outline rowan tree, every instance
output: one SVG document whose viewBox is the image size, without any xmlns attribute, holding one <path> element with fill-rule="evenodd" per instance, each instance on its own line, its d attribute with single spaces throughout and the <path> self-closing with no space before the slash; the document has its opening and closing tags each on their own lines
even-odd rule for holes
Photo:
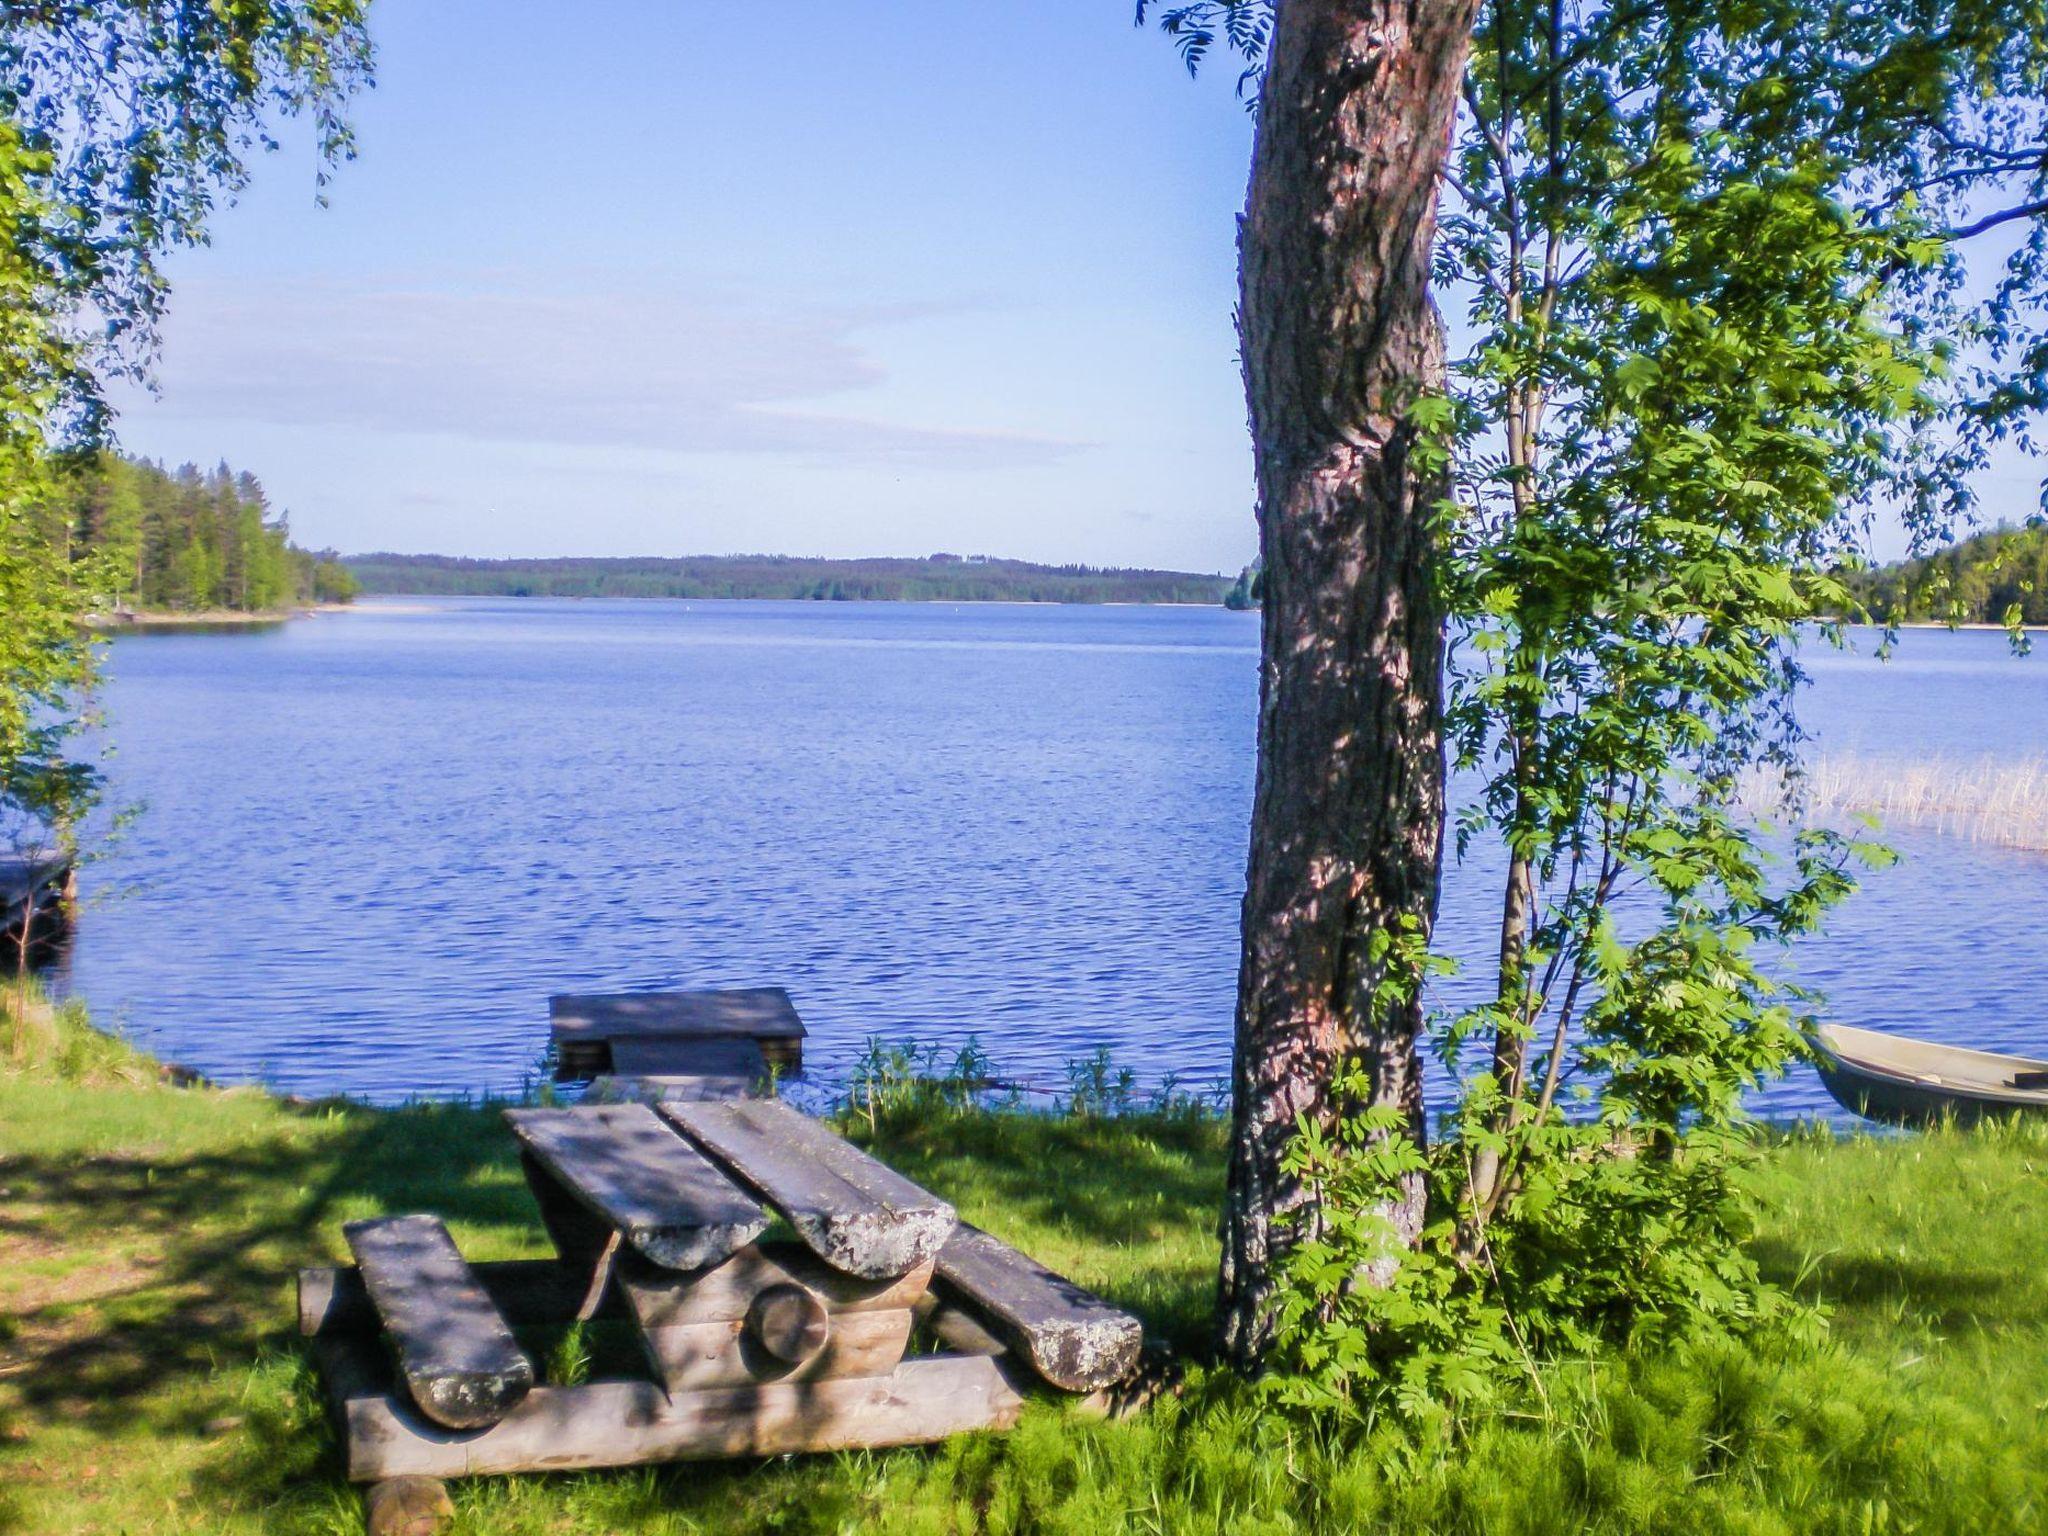
<svg viewBox="0 0 2048 1536">
<path fill-rule="evenodd" d="M 1841 580 L 1881 517 L 1925 543 L 1972 513 L 1972 472 L 2048 400 L 2041 302 L 2048 253 L 2048 28 L 2037 2 L 1933 0 L 1874 9 L 1826 0 L 1489 0 L 1488 4 L 1221 0 L 1158 10 L 1192 66 L 1219 45 L 1242 54 L 1259 121 L 1242 246 L 1242 323 L 1265 573 L 1261 755 L 1246 903 L 1221 1317 L 1223 1347 L 1245 1365 L 1279 1352 L 1303 1401 L 1425 1403 L 1479 1388 L 1532 1347 L 1578 1344 L 1603 1333 L 1745 1327 L 1789 1316 L 1744 1254 L 1742 1096 L 1800 1054 L 1807 1000 L 1778 983 L 1769 957 L 1847 893 L 1868 847 L 1796 821 L 1798 652 L 1852 601 Z M 1431 1006 L 1430 919 L 1447 828 L 1453 853 L 1499 866 L 1498 948 L 1475 1006 Z M 1760 766 L 1793 776 L 1784 825 L 1744 797 Z M 1426 1058 L 1441 1062 L 1451 1107 L 1426 1124 L 1420 1082 Z M 1463 312 L 1447 358 L 1428 301 Z M 1439 724 L 1458 793 L 1448 820 L 1436 755 Z"/>
</svg>

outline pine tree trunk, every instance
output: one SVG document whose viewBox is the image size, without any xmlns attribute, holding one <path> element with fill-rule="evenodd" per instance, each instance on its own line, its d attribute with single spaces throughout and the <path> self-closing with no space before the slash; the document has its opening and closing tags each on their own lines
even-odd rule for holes
<svg viewBox="0 0 2048 1536">
<path fill-rule="evenodd" d="M 1370 953 L 1371 938 L 1411 916 L 1426 927 L 1434 915 L 1443 821 L 1440 618 L 1432 598 L 1434 505 L 1447 493 L 1442 477 L 1417 464 L 1406 408 L 1445 380 L 1443 330 L 1427 288 L 1439 187 L 1467 53 L 1474 0 L 1278 0 L 1241 244 L 1241 336 L 1257 470 L 1265 597 L 1258 771 L 1245 908 L 1234 1071 L 1233 1135 L 1220 1284 L 1219 1344 L 1228 1358 L 1254 1368 L 1270 1343 L 1271 1269 L 1304 1196 L 1280 1170 L 1299 1115 L 1328 1124 L 1334 1115 L 1333 1068 L 1347 1054 L 1367 1065 L 1375 1102 L 1400 1105 L 1422 1134 L 1417 1006 L 1374 997 L 1385 969 Z M 1419 1186 L 1394 1214 L 1411 1234 L 1421 1222 Z"/>
</svg>

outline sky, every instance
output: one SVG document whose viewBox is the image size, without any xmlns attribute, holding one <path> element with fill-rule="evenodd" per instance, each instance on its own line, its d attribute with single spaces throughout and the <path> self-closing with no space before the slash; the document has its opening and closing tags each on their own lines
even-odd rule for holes
<svg viewBox="0 0 2048 1536">
<path fill-rule="evenodd" d="M 1235 217 L 1242 203 L 1251 132 L 1227 64 L 1192 82 L 1161 35 L 1132 27 L 1130 0 L 1041 0 L 1027 7 L 907 0 L 851 10 L 792 0 L 744 6 L 644 0 L 571 8 L 535 0 L 379 0 L 372 13 L 379 83 L 355 108 L 360 152 L 318 199 L 309 136 L 289 132 L 203 248 L 177 254 L 156 393 L 122 398 L 123 448 L 172 463 L 225 461 L 258 474 L 307 546 L 493 556 L 778 553 L 832 556 L 966 554 L 1234 572 L 1254 554 L 1250 457 L 1233 330 Z"/>
<path fill-rule="evenodd" d="M 379 85 L 356 106 L 360 153 L 318 198 L 310 135 L 289 132 L 203 248 L 177 254 L 156 395 L 123 395 L 122 443 L 131 453 L 256 471 L 309 547 L 494 556 L 764 553 L 834 556 L 962 554 L 1234 572 L 1255 554 L 1250 455 L 1233 332 L 1235 236 L 1252 135 L 1227 59 L 1191 81 L 1164 36 L 1132 26 L 1131 0 L 1048 0 L 1004 8 L 968 0 L 893 0 L 852 13 L 802 0 L 714 6 L 702 0 L 625 0 L 574 9 L 535 0 L 376 0 Z M 2004 451 L 1978 484 L 1989 522 L 2035 511 L 2040 467 Z M 1903 533 L 1887 518 L 1871 543 L 1880 559 L 1902 552 Z"/>
</svg>

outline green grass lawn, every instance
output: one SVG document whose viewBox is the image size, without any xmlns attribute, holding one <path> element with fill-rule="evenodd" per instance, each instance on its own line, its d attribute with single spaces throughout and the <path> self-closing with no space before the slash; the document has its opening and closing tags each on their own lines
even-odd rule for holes
<svg viewBox="0 0 2048 1536">
<path fill-rule="evenodd" d="M 1769 1218 L 1759 1247 L 1770 1270 L 1831 1307 L 1830 1342 L 1773 1359 L 1729 1347 L 1552 1364 L 1524 1402 L 1442 1443 L 1337 1444 L 1264 1413 L 1242 1387 L 1195 1369 L 1186 1394 L 1124 1424 L 1098 1423 L 1036 1405 L 1011 1436 L 970 1436 L 936 1449 L 476 1482 L 454 1487 L 458 1532 L 1095 1532 L 1099 1531 L 1908 1532 L 2032 1530 L 2048 1523 L 2048 1207 L 2042 1200 L 2048 1133 L 2010 1130 L 1840 1142 L 1798 1137 L 1773 1147 L 1765 1167 Z M 380 1211 L 436 1210 L 476 1259 L 547 1252 L 497 1113 L 480 1107 L 295 1109 L 258 1093 L 163 1087 L 145 1065 L 65 1036 L 57 1051 L 0 1050 L 0 1532 L 359 1532 L 361 1506 L 339 1472 L 314 1380 L 291 1331 L 293 1271 L 343 1256 L 341 1222 Z M 880 1151 L 987 1227 L 1144 1315 L 1155 1334 L 1199 1348 L 1210 1298 L 1222 1138 L 1215 1124 L 1189 1119 L 1068 1120 L 974 1113 L 930 1116 L 883 1133 Z"/>
</svg>

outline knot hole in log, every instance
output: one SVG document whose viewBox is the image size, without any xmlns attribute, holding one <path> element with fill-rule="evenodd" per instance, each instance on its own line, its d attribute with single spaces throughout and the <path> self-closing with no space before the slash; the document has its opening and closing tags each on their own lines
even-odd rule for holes
<svg viewBox="0 0 2048 1536">
<path fill-rule="evenodd" d="M 753 1299 L 745 1319 L 746 1337 L 772 1359 L 792 1368 L 807 1364 L 823 1350 L 831 1337 L 830 1315 L 820 1298 L 800 1284 L 775 1284 L 764 1289 Z"/>
</svg>

